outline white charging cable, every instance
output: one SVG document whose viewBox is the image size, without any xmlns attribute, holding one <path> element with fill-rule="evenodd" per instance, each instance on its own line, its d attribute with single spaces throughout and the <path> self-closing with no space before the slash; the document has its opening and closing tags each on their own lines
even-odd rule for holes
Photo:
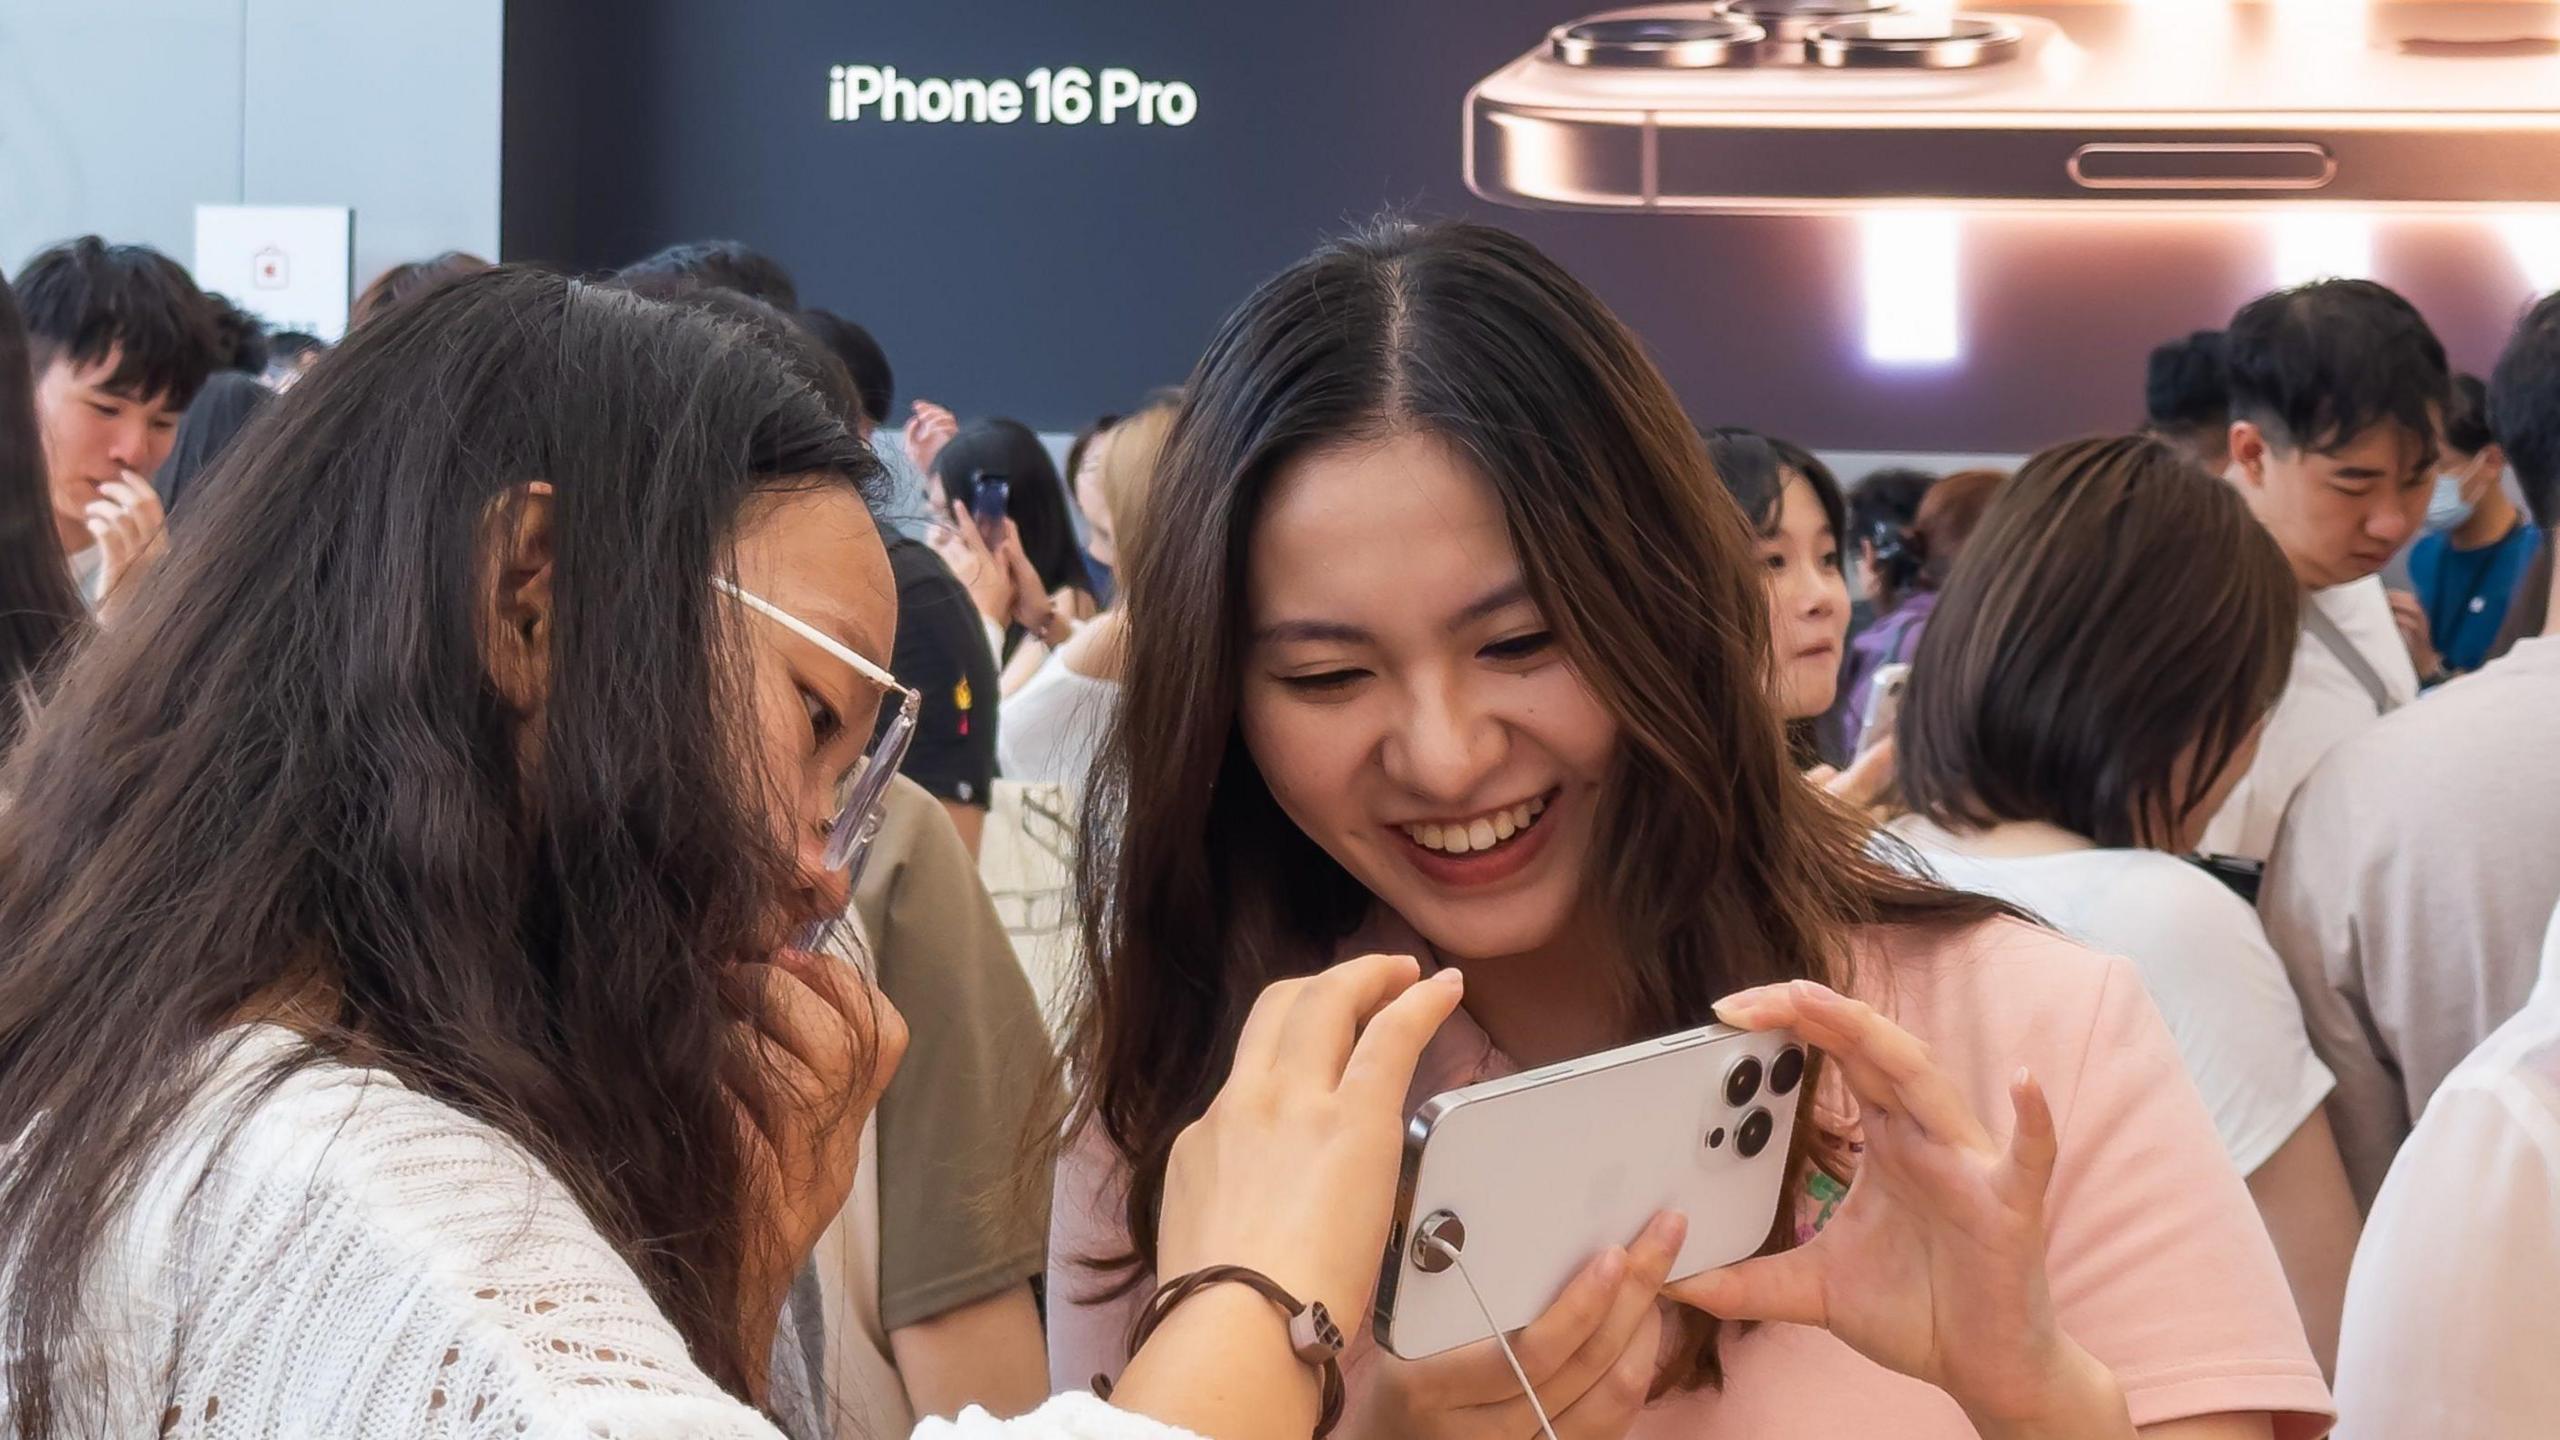
<svg viewBox="0 0 2560 1440">
<path fill-rule="evenodd" d="M 1538 1419 L 1541 1434 L 1545 1440 L 1557 1440 L 1552 1422 L 1518 1358 L 1472 1278 L 1458 1249 L 1437 1233 L 1424 1233 L 1418 1237 L 1417 1244 L 1435 1251 L 1446 1259 L 1457 1271 L 1484 1318 L 1489 1333 L 1500 1348 Z"/>
</svg>

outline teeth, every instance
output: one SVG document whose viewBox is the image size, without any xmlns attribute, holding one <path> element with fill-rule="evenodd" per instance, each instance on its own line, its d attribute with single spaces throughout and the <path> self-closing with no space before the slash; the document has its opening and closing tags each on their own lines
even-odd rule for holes
<svg viewBox="0 0 2560 1440">
<path fill-rule="evenodd" d="M 1403 826 L 1405 833 L 1422 847 L 1450 855 L 1463 855 L 1491 849 L 1532 826 L 1548 806 L 1543 797 L 1463 823 L 1428 823 Z"/>
</svg>

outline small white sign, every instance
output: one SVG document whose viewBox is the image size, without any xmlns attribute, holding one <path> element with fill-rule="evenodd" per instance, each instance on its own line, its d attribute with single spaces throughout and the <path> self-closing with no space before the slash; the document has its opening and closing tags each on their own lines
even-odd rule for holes
<svg viewBox="0 0 2560 1440">
<path fill-rule="evenodd" d="M 195 278 L 203 289 L 222 293 L 238 306 L 262 318 L 273 331 L 303 331 L 335 344 L 345 332 L 352 291 L 353 210 L 343 206 L 197 205 L 195 213 Z"/>
</svg>

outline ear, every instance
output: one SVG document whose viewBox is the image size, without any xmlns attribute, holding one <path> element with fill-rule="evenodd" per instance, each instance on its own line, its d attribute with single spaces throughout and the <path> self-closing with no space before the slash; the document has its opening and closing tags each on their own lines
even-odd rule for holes
<svg viewBox="0 0 2560 1440">
<path fill-rule="evenodd" d="M 485 529 L 487 591 L 483 600 L 482 633 L 483 651 L 491 677 L 508 705 L 521 714 L 538 710 L 547 692 L 548 652 L 552 634 L 555 541 L 553 485 L 535 480 L 513 490 L 492 505 Z"/>
<path fill-rule="evenodd" d="M 2508 458 L 2501 444 L 2492 441 L 2479 452 L 2475 459 L 2495 482 L 2501 483 L 2508 466 Z"/>
<path fill-rule="evenodd" d="M 2229 433 L 2229 461 L 2225 476 L 2251 489 L 2262 488 L 2265 482 L 2265 469 L 2272 447 L 2263 430 L 2252 420 L 2233 420 Z"/>
</svg>

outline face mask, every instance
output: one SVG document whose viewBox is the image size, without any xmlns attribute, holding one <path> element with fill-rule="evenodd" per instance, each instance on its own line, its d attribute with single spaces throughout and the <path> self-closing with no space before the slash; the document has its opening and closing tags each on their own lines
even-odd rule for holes
<svg viewBox="0 0 2560 1440">
<path fill-rule="evenodd" d="M 2469 519 L 2475 507 L 2463 494 L 2464 476 L 2448 473 L 2437 476 L 2427 511 L 2426 522 L 2430 529 L 2447 530 L 2458 527 Z"/>
</svg>

